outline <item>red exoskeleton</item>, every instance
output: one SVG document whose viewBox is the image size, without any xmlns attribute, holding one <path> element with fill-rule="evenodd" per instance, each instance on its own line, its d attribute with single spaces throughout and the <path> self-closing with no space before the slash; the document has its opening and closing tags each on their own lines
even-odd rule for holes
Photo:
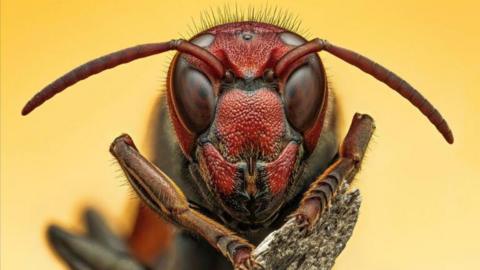
<svg viewBox="0 0 480 270">
<path fill-rule="evenodd" d="M 248 269 L 256 264 L 251 252 L 256 244 L 288 218 L 295 218 L 300 229 L 310 229 L 318 220 L 320 215 L 325 212 L 341 183 L 351 181 L 357 172 L 375 127 L 372 118 L 365 114 L 355 114 L 350 129 L 339 148 L 337 144 L 335 103 L 332 91 L 328 85 L 324 67 L 316 52 L 325 51 L 371 75 L 402 95 L 424 114 L 449 143 L 453 143 L 453 135 L 445 120 L 429 101 L 408 83 L 384 67 L 359 54 L 318 38 L 308 41 L 297 33 L 270 23 L 250 21 L 240 21 L 217 25 L 202 31 L 190 39 L 140 45 L 109 54 L 77 67 L 47 86 L 32 98 L 24 108 L 21 114 L 26 115 L 59 92 L 92 75 L 131 61 L 173 50 L 178 51 L 171 63 L 167 77 L 167 91 L 158 111 L 155 142 L 156 156 L 152 163 L 141 155 L 129 135 L 121 135 L 111 144 L 110 151 L 120 165 L 134 190 L 149 209 L 160 216 L 180 229 L 171 248 L 176 251 L 160 259 L 160 265 L 145 265 L 131 256 L 126 244 L 109 231 L 98 215 L 91 211 L 86 214 L 88 233 L 85 237 L 71 234 L 56 226 L 49 227 L 49 239 L 57 253 L 74 269 L 179 269 L 222 269 L 231 267 L 225 257 L 238 269 Z M 144 234 L 154 230 L 145 228 Z M 150 215 L 144 212 L 140 218 Z"/>
</svg>

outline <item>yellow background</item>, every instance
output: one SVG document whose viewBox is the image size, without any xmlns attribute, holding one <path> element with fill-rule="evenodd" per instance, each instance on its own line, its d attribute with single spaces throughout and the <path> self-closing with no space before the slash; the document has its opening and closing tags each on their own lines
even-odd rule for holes
<svg viewBox="0 0 480 270">
<path fill-rule="evenodd" d="M 453 129 L 456 141 L 449 146 L 419 112 L 382 84 L 352 67 L 328 55 L 321 54 L 342 106 L 343 130 L 347 127 L 354 112 L 368 113 L 376 119 L 377 130 L 362 170 L 356 182 L 364 195 L 360 218 L 353 236 L 334 269 L 480 269 L 479 207 L 480 203 L 479 142 L 480 90 L 480 22 L 478 1 L 392 1 L 388 3 L 377 1 L 275 1 L 278 6 L 297 14 L 312 37 L 318 36 L 365 54 L 396 72 L 420 89 L 445 116 Z M 27 117 L 20 117 L 21 106 L 40 88 L 75 66 L 100 55 L 140 43 L 170 40 L 188 32 L 187 25 L 206 8 L 222 5 L 227 1 L 29 1 L 9 0 L 1 3 L 1 269 L 63 269 L 46 245 L 44 234 L 47 223 L 57 222 L 70 228 L 80 228 L 79 210 L 86 205 L 93 205 L 105 213 L 117 231 L 124 232 L 130 227 L 132 195 L 117 171 L 108 152 L 109 143 L 119 134 L 125 132 L 131 134 L 144 153 L 149 153 L 147 143 L 149 114 L 161 87 L 170 53 L 135 62 L 104 73 L 76 85 Z M 249 2 L 241 2 L 239 6 L 247 6 Z"/>
</svg>

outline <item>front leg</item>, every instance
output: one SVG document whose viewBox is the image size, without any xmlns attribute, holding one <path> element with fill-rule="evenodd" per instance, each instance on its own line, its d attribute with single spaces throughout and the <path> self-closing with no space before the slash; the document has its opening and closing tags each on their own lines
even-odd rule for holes
<svg viewBox="0 0 480 270">
<path fill-rule="evenodd" d="M 114 140 L 109 150 L 117 160 L 125 173 L 132 187 L 147 205 L 166 220 L 178 226 L 201 236 L 211 245 L 218 250 L 225 256 L 229 258 L 233 265 L 237 268 L 241 268 L 250 265 L 254 263 L 250 256 L 254 246 L 224 226 L 209 218 L 190 207 L 186 198 L 183 193 L 167 175 L 146 159 L 139 153 L 132 140 L 128 135 L 123 135 Z"/>
<path fill-rule="evenodd" d="M 339 150 L 339 159 L 334 163 L 321 175 L 313 182 L 301 200 L 299 208 L 294 212 L 293 216 L 301 227 L 311 230 L 317 222 L 319 218 L 330 206 L 332 200 L 343 181 L 351 182 L 359 169 L 367 147 L 375 128 L 374 121 L 369 115 L 356 113 L 353 118 L 351 126 Z"/>
<path fill-rule="evenodd" d="M 73 234 L 55 225 L 49 226 L 47 233 L 48 240 L 54 250 L 72 270 L 145 270 L 150 269 L 140 263 L 131 255 L 127 246 L 118 236 L 114 234 L 97 212 L 92 209 L 87 209 L 84 214 L 84 219 L 86 227 L 86 234 Z"/>
</svg>

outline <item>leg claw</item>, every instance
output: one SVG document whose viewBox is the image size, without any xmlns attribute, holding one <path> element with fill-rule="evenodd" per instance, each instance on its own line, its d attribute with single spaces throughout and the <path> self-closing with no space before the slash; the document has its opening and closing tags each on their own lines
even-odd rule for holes
<svg viewBox="0 0 480 270">
<path fill-rule="evenodd" d="M 291 219 L 294 219 L 298 229 L 300 233 L 308 234 L 313 231 L 314 228 L 316 224 L 316 221 L 311 221 L 308 216 L 302 213 L 295 213 L 290 216 Z"/>
<path fill-rule="evenodd" d="M 255 259 L 252 255 L 247 256 L 249 257 L 244 258 L 238 263 L 236 264 L 234 269 L 237 270 L 260 270 L 264 269 Z"/>
</svg>

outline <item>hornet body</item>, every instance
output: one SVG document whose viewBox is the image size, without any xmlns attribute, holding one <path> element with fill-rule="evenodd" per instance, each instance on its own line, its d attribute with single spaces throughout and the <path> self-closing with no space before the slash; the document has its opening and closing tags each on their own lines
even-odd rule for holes
<svg viewBox="0 0 480 270">
<path fill-rule="evenodd" d="M 316 52 L 325 51 L 371 75 L 402 95 L 421 111 L 437 128 L 449 143 L 453 143 L 453 136 L 446 122 L 436 109 L 412 86 L 393 73 L 362 55 L 320 39 L 307 40 L 295 32 L 273 23 L 254 21 L 236 21 L 213 26 L 198 33 L 190 39 L 140 45 L 122 50 L 93 60 L 69 72 L 43 89 L 25 107 L 22 113 L 27 114 L 52 96 L 81 80 L 107 69 L 141 58 L 171 50 L 178 51 L 170 65 L 167 77 L 166 91 L 158 103 L 155 115 L 153 144 L 155 155 L 152 162 L 142 157 L 129 135 L 121 135 L 111 144 L 110 151 L 119 163 L 132 187 L 147 207 L 139 209 L 139 217 L 130 240 L 130 248 L 109 231 L 95 212 L 87 211 L 86 217 L 89 235 L 85 237 L 71 234 L 56 226 L 49 227 L 49 238 L 54 248 L 72 269 L 230 269 L 253 269 L 257 265 L 250 252 L 269 233 L 283 224 L 287 218 L 295 218 L 300 229 L 311 229 L 328 206 L 343 181 L 350 182 L 358 171 L 367 146 L 375 128 L 372 117 L 357 113 L 341 146 L 336 131 L 337 117 L 334 95 L 328 84 L 324 66 Z M 180 229 L 168 251 L 158 258 L 158 236 L 165 227 L 164 222 L 156 219 L 156 215 Z M 88 252 L 93 246 L 99 250 L 94 256 Z M 84 246 L 75 245 L 75 241 L 83 242 Z"/>
</svg>

